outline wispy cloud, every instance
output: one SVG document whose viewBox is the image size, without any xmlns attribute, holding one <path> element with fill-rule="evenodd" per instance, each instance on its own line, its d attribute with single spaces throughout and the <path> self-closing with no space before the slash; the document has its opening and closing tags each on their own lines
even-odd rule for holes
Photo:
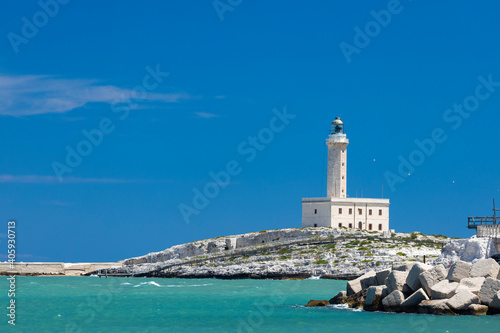
<svg viewBox="0 0 500 333">
<path fill-rule="evenodd" d="M 219 117 L 221 116 L 216 114 L 204 112 L 194 112 L 198 117 L 207 119 L 212 118 Z"/>
<path fill-rule="evenodd" d="M 131 180 L 126 179 L 104 178 L 89 178 L 69 177 L 65 177 L 63 182 L 60 182 L 58 178 L 54 176 L 34 175 L 16 175 L 2 174 L 0 177 L 0 183 L 12 183 L 35 184 L 40 184 L 63 183 L 114 183 L 118 184 L 123 183 L 129 183 L 148 182 L 144 180 L 131 179 Z"/>
<path fill-rule="evenodd" d="M 179 100 L 191 98 L 187 93 L 154 93 L 150 92 L 140 93 L 131 89 L 125 89 L 115 86 L 98 84 L 97 80 L 65 79 L 48 76 L 36 76 L 32 75 L 20 76 L 0 75 L 0 115 L 23 116 L 51 113 L 64 113 L 94 102 L 111 104 L 120 103 L 131 99 L 137 104 L 146 104 L 154 101 L 166 103 L 178 102 Z M 138 109 L 143 105 L 137 105 Z"/>
</svg>

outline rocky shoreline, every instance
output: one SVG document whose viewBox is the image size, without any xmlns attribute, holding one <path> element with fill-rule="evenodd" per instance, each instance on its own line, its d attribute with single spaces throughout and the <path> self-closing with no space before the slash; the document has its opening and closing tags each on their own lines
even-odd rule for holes
<svg viewBox="0 0 500 333">
<path fill-rule="evenodd" d="M 434 262 L 441 254 L 441 249 L 450 239 L 444 236 L 426 236 L 420 233 L 386 233 L 362 230 L 327 228 L 291 228 L 276 230 L 267 230 L 239 235 L 213 238 L 174 246 L 166 250 L 128 259 L 121 262 L 127 270 L 141 276 L 174 278 L 267 279 L 303 279 L 315 276 L 324 279 L 354 279 L 373 269 L 389 269 L 394 263 L 411 262 Z"/>
<path fill-rule="evenodd" d="M 411 263 L 396 265 L 390 270 L 377 271 L 371 271 L 347 283 L 346 291 L 342 291 L 329 300 L 312 300 L 305 306 L 327 306 L 331 304 L 346 304 L 351 308 L 361 308 L 367 311 L 377 311 L 445 315 L 491 315 L 500 313 L 500 266 L 495 259 L 475 259 L 473 263 L 459 260 L 447 268 L 442 263 L 434 266 L 418 263 Z"/>
</svg>

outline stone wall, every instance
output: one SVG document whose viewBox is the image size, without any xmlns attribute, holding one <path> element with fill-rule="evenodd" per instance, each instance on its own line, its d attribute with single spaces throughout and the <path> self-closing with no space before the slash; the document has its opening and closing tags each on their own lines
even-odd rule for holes
<svg viewBox="0 0 500 333">
<path fill-rule="evenodd" d="M 25 262 L 19 262 L 14 264 L 14 268 L 10 268 L 10 263 L 0 263 L 0 275 L 14 275 L 12 272 L 16 272 L 15 275 L 58 275 L 79 276 L 99 269 L 103 269 L 120 266 L 118 263 L 53 263 L 31 262 L 23 263 Z"/>
</svg>

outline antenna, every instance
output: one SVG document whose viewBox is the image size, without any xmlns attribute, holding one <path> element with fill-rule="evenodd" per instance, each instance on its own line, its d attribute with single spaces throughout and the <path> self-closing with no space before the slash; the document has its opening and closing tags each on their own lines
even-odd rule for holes
<svg viewBox="0 0 500 333">
<path fill-rule="evenodd" d="M 383 195 L 384 186 L 383 185 L 384 185 L 382 181 L 382 198 L 382 200 L 384 196 Z"/>
</svg>

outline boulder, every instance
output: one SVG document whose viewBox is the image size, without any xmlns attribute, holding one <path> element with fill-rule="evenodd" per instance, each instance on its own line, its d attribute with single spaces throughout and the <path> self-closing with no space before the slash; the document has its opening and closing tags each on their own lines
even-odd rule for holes
<svg viewBox="0 0 500 333">
<path fill-rule="evenodd" d="M 332 304 L 342 304 L 346 303 L 347 297 L 347 292 L 345 291 L 340 291 L 339 293 L 329 300 L 329 303 Z"/>
<path fill-rule="evenodd" d="M 363 290 L 355 294 L 348 296 L 345 303 L 351 308 L 359 308 L 363 307 L 366 297 L 368 288 Z"/>
<path fill-rule="evenodd" d="M 458 292 L 445 303 L 449 306 L 449 308 L 455 312 L 459 312 L 465 310 L 472 304 L 480 304 L 480 301 L 478 296 L 467 290 L 461 290 Z"/>
<path fill-rule="evenodd" d="M 420 274 L 419 279 L 421 283 L 423 289 L 426 291 L 427 295 L 431 295 L 431 287 L 435 285 L 437 283 L 445 279 L 447 274 L 445 267 L 441 264 L 434 267 Z"/>
<path fill-rule="evenodd" d="M 488 311 L 488 306 L 480 304 L 472 304 L 468 306 L 464 313 L 464 314 L 469 315 L 486 315 Z"/>
<path fill-rule="evenodd" d="M 359 278 L 356 279 L 352 280 L 351 280 L 347 282 L 346 290 L 347 294 L 347 296 L 350 296 L 362 291 L 361 283 L 360 282 Z"/>
<path fill-rule="evenodd" d="M 372 311 L 383 310 L 382 301 L 382 299 L 386 297 L 387 295 L 387 288 L 384 284 L 384 286 L 372 286 L 368 288 L 363 308 L 366 311 Z"/>
<path fill-rule="evenodd" d="M 304 306 L 307 307 L 325 306 L 327 306 L 331 304 L 326 300 L 311 300 Z"/>
<path fill-rule="evenodd" d="M 401 304 L 403 303 L 405 299 L 404 295 L 401 291 L 397 290 L 395 290 L 392 292 L 382 300 L 383 308 L 384 306 L 385 311 L 392 312 L 398 312 L 402 310 L 401 308 Z"/>
<path fill-rule="evenodd" d="M 470 271 L 472 266 L 472 263 L 467 262 L 463 261 L 458 261 L 452 265 L 451 266 L 448 273 L 447 278 L 448 280 L 456 282 L 460 282 L 461 280 L 465 278 L 469 278 Z"/>
<path fill-rule="evenodd" d="M 398 290 L 402 292 L 403 290 L 404 285 L 405 285 L 408 272 L 404 271 L 393 270 L 388 276 L 386 280 L 386 284 L 388 288 L 388 292 L 389 294 L 396 290 Z"/>
<path fill-rule="evenodd" d="M 347 282 L 347 296 L 350 296 L 355 294 L 371 286 L 376 285 L 377 285 L 376 275 L 375 271 L 370 271 L 361 276 L 356 279 Z"/>
<path fill-rule="evenodd" d="M 447 280 L 443 280 L 434 285 L 430 288 L 431 290 L 431 296 L 433 300 L 442 299 L 447 299 L 453 296 L 459 284 L 458 282 L 451 282 Z"/>
<path fill-rule="evenodd" d="M 500 312 L 500 291 L 493 296 L 491 303 L 490 301 L 490 303 L 489 307 L 496 312 Z"/>
<path fill-rule="evenodd" d="M 467 288 L 473 293 L 477 295 L 479 295 L 478 294 L 485 279 L 484 277 L 476 277 L 472 278 L 465 278 L 460 281 L 459 289 L 462 286 Z"/>
<path fill-rule="evenodd" d="M 406 263 L 393 263 L 392 270 L 392 271 L 397 270 L 395 271 L 400 271 L 409 272 L 411 269 L 416 263 L 412 262 L 408 262 Z"/>
<path fill-rule="evenodd" d="M 495 279 L 490 277 L 489 277 L 485 279 L 485 280 L 481 287 L 481 288 L 478 294 L 482 304 L 487 305 L 489 306 L 493 299 L 495 295 L 500 289 L 500 280 Z"/>
<path fill-rule="evenodd" d="M 407 277 L 406 282 L 408 286 L 412 291 L 416 291 L 422 287 L 421 283 L 419 278 L 420 274 L 432 268 L 432 266 L 425 264 L 420 263 L 416 263 L 410 270 Z"/>
<path fill-rule="evenodd" d="M 447 300 L 423 300 L 417 307 L 417 312 L 423 314 L 446 315 L 455 315 L 455 313 L 450 309 L 446 303 Z"/>
<path fill-rule="evenodd" d="M 366 289 L 370 287 L 370 286 L 374 286 L 377 285 L 376 272 L 374 271 L 370 271 L 366 273 L 359 278 L 362 289 Z"/>
<path fill-rule="evenodd" d="M 473 264 L 470 273 L 470 277 L 484 277 L 486 278 L 491 277 L 496 279 L 498 277 L 500 269 L 500 265 L 492 258 L 485 259 L 479 260 Z"/>
<path fill-rule="evenodd" d="M 419 303 L 425 300 L 429 300 L 429 299 L 423 288 L 421 288 L 417 290 L 417 291 L 407 298 L 405 300 L 401 305 L 402 309 L 407 312 L 416 312 L 417 307 Z"/>
<path fill-rule="evenodd" d="M 378 285 L 385 285 L 386 278 L 387 278 L 391 271 L 392 270 L 388 269 L 386 270 L 380 271 L 376 273 L 377 286 Z"/>
</svg>

